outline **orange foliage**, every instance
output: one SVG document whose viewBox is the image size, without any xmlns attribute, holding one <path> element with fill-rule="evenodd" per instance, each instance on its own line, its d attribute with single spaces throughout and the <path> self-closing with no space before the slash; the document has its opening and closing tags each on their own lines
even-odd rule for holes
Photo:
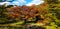
<svg viewBox="0 0 60 29">
<path fill-rule="evenodd" d="M 10 18 L 15 18 L 14 14 L 10 14 Z"/>
<path fill-rule="evenodd" d="M 38 11 L 39 8 L 38 7 L 34 5 L 35 6 L 20 6 L 12 7 L 7 9 L 9 13 L 10 12 L 14 12 L 12 13 L 14 14 L 10 13 L 10 17 L 15 18 L 13 17 L 17 18 L 22 16 L 20 15 L 24 15 L 28 17 L 33 17 L 37 15 L 34 15 L 39 13 L 39 9 Z"/>
<path fill-rule="evenodd" d="M 19 17 L 20 14 L 15 14 L 15 17 Z"/>
</svg>

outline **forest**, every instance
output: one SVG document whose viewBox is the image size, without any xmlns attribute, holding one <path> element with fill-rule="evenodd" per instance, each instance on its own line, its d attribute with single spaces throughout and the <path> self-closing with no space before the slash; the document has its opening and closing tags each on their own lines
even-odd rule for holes
<svg viewBox="0 0 60 29">
<path fill-rule="evenodd" d="M 0 5 L 0 29 L 60 29 L 60 0 L 44 0 L 44 3 L 37 5 L 33 4 L 32 6 L 28 6 L 24 5 L 23 6 L 11 5 L 6 6 L 6 4 L 2 5 Z"/>
</svg>

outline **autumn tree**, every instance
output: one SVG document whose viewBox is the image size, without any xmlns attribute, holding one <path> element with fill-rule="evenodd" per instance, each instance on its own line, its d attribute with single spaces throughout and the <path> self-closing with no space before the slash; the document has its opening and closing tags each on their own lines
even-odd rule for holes
<svg viewBox="0 0 60 29">
<path fill-rule="evenodd" d="M 7 19 L 6 19 L 8 16 L 7 9 L 6 11 L 5 3 L 4 5 L 0 5 L 0 21 L 1 19 L 0 23 L 6 22 L 4 21 L 6 20 L 7 22 Z"/>
</svg>

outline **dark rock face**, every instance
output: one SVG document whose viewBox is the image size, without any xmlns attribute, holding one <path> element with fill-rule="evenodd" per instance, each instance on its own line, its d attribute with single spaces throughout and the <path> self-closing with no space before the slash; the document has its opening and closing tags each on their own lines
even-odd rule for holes
<svg viewBox="0 0 60 29">
<path fill-rule="evenodd" d="M 45 19 L 41 18 L 42 17 L 38 15 L 37 17 L 36 15 L 36 19 L 35 22 L 37 22 L 39 20 L 43 20 Z"/>
<path fill-rule="evenodd" d="M 5 8 L 9 8 L 14 6 L 13 5 L 9 5 Z"/>
</svg>

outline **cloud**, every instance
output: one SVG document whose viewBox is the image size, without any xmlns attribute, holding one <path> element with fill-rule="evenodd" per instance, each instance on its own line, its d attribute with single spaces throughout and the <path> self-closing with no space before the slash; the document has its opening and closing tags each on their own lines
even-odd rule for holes
<svg viewBox="0 0 60 29">
<path fill-rule="evenodd" d="M 19 5 L 17 6 L 25 4 L 27 2 L 24 0 L 15 0 L 17 1 L 13 1 L 12 4 L 15 5 Z"/>
<path fill-rule="evenodd" d="M 8 1 L 4 2 L 0 2 L 0 5 L 2 5 L 6 3 L 8 5 L 21 5 L 19 4 L 24 5 L 22 4 L 27 2 L 24 0 L 15 0 L 12 2 L 6 2 Z"/>
<path fill-rule="evenodd" d="M 9 3 L 11 2 L 0 2 L 0 5 L 2 5 L 6 3 L 10 4 Z"/>
<path fill-rule="evenodd" d="M 17 1 L 22 3 L 26 3 L 26 1 L 24 0 L 17 0 Z"/>
<path fill-rule="evenodd" d="M 37 5 L 43 3 L 45 1 L 41 0 L 33 0 L 33 1 L 25 5 L 30 6 L 34 4 Z"/>
<path fill-rule="evenodd" d="M 19 2 L 12 2 L 13 5 L 19 5 Z"/>
<path fill-rule="evenodd" d="M 8 1 L 4 2 L 0 2 L 0 5 L 4 5 L 2 4 L 6 3 L 6 5 L 16 5 L 20 6 L 23 5 L 30 6 L 34 4 L 36 5 L 40 4 L 44 2 L 43 0 L 32 0 L 31 2 L 27 3 L 27 0 L 15 0 L 12 2 L 6 2 Z"/>
</svg>

